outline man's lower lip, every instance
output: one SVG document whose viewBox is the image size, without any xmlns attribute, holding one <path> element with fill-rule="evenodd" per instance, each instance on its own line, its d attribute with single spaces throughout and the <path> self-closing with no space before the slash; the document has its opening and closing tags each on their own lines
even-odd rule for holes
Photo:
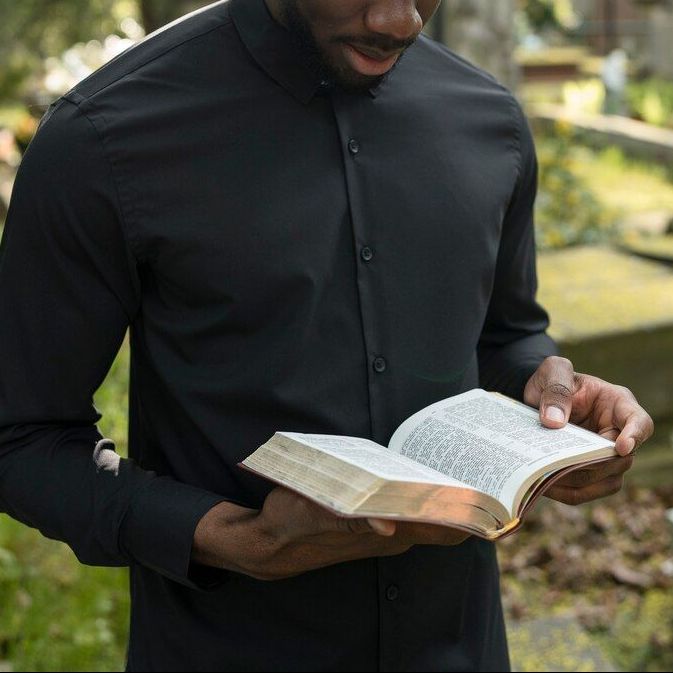
<svg viewBox="0 0 673 673">
<path fill-rule="evenodd" d="M 368 56 L 349 44 L 346 44 L 344 49 L 345 55 L 351 67 L 360 74 L 366 76 L 381 76 L 388 72 L 394 65 L 399 58 L 399 54 L 395 54 L 383 60 L 378 60 Z"/>
</svg>

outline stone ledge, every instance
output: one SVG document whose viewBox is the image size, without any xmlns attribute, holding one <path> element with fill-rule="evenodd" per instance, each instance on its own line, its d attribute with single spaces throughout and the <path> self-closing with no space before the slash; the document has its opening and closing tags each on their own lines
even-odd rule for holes
<svg viewBox="0 0 673 673">
<path fill-rule="evenodd" d="M 659 263 L 639 258 L 610 248 L 582 246 L 538 254 L 539 300 L 551 313 L 550 335 L 561 342 L 570 344 L 598 337 L 636 331 L 651 330 L 673 325 L 673 270 Z"/>
<path fill-rule="evenodd" d="M 610 249 L 597 247 L 579 247 L 552 252 L 541 253 L 538 258 L 538 272 L 540 283 L 538 298 L 551 315 L 550 334 L 557 340 L 563 355 L 571 359 L 577 370 L 589 373 L 630 388 L 649 413 L 656 418 L 673 418 L 673 271 L 670 267 Z"/>
<path fill-rule="evenodd" d="M 616 115 L 598 115 L 573 112 L 562 106 L 546 104 L 537 104 L 528 109 L 528 115 L 534 125 L 550 126 L 558 122 L 570 123 L 579 133 L 580 138 L 590 144 L 605 147 L 606 143 L 620 146 L 627 154 L 664 162 L 673 162 L 673 130 L 662 128 L 643 122 Z"/>
<path fill-rule="evenodd" d="M 673 327 L 669 326 L 654 330 L 645 329 L 597 338 L 575 343 L 559 342 L 561 353 L 572 361 L 577 371 L 589 373 L 611 382 L 628 387 L 651 416 L 657 420 L 673 418 L 673 359 L 671 355 L 673 348 Z"/>
</svg>

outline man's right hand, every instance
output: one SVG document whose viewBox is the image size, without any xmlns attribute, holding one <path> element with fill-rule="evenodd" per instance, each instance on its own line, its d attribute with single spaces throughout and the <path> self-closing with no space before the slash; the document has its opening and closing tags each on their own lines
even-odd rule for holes
<svg viewBox="0 0 673 673">
<path fill-rule="evenodd" d="M 195 532 L 192 559 L 196 563 L 239 572 L 261 580 L 274 580 L 292 577 L 314 569 L 361 558 L 398 555 L 416 544 L 455 545 L 464 541 L 469 534 L 448 527 L 377 519 L 352 519 L 340 517 L 287 489 L 278 487 L 269 494 L 261 511 L 248 509 L 229 503 L 221 503 L 209 511 L 200 521 Z"/>
</svg>

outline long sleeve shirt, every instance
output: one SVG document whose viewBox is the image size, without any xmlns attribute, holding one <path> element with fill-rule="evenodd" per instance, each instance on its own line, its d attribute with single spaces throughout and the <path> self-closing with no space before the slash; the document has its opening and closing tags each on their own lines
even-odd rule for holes
<svg viewBox="0 0 673 673">
<path fill-rule="evenodd" d="M 277 430 L 362 436 L 384 444 L 401 421 L 427 404 L 481 385 L 520 397 L 527 378 L 555 346 L 545 334 L 547 316 L 537 303 L 532 213 L 537 170 L 531 136 L 515 99 L 488 76 L 423 36 L 384 81 L 367 93 L 349 93 L 327 84 L 305 65 L 289 34 L 271 16 L 262 0 L 230 0 L 207 8 L 151 36 L 104 67 L 50 106 L 18 174 L 0 253 L 0 510 L 70 545 L 82 563 L 131 567 L 132 607 L 128 670 L 505 670 L 507 658 L 494 547 L 473 537 L 457 547 L 418 546 L 399 556 L 344 563 L 281 581 L 263 582 L 232 572 L 209 572 L 190 563 L 194 530 L 201 517 L 219 501 L 259 508 L 272 486 L 236 465 Z M 99 436 L 93 399 L 129 327 L 131 348 L 129 455 L 117 471 L 97 470 L 90 456 Z"/>
</svg>

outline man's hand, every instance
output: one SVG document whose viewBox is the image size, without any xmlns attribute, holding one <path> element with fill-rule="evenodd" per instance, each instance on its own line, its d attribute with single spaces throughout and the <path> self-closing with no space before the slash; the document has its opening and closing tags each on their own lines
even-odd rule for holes
<svg viewBox="0 0 673 673">
<path fill-rule="evenodd" d="M 342 562 L 371 557 L 398 555 L 416 544 L 455 545 L 464 541 L 469 535 L 448 527 L 375 519 L 347 519 L 336 515 L 289 490 L 278 487 L 269 494 L 261 511 L 252 510 L 228 503 L 221 503 L 209 511 L 198 524 L 194 539 L 192 560 L 201 564 L 240 572 L 261 580 L 274 580 L 288 578 L 308 571 Z"/>
<path fill-rule="evenodd" d="M 558 481 L 545 495 L 568 504 L 580 504 L 616 493 L 621 489 L 624 473 L 631 467 L 633 460 L 632 452 L 652 435 L 654 425 L 651 418 L 638 404 L 632 393 L 626 388 L 608 383 L 595 377 L 574 372 L 572 363 L 565 358 L 548 357 L 528 381 L 524 393 L 524 403 L 540 408 L 541 423 L 550 428 L 560 428 L 570 421 L 616 442 L 616 447 L 619 457 L 574 471 Z"/>
</svg>

